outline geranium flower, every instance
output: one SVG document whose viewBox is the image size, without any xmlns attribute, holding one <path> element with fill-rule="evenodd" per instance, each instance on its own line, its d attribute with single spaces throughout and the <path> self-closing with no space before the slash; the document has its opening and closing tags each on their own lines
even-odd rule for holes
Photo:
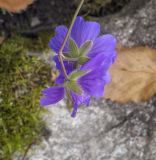
<svg viewBox="0 0 156 160">
<path fill-rule="evenodd" d="M 72 78 L 66 81 L 58 58 L 58 53 L 60 49 L 64 39 L 67 32 L 66 26 L 60 26 L 56 27 L 55 32 L 55 36 L 51 39 L 49 44 L 51 48 L 56 54 L 53 59 L 56 63 L 56 67 L 60 73 L 58 77 L 55 82 L 56 82 L 57 86 L 51 87 L 43 91 L 43 96 L 41 100 L 41 105 L 48 105 L 56 103 L 62 99 L 66 97 L 71 99 L 73 105 L 73 109 L 72 116 L 74 117 L 76 114 L 78 106 L 83 105 L 89 105 L 90 97 L 96 97 L 98 98 L 103 96 L 104 90 L 105 85 L 110 82 L 110 76 L 108 71 L 110 67 L 114 62 L 116 57 L 115 46 L 116 48 L 116 40 L 114 36 L 109 34 L 99 36 L 100 30 L 100 26 L 98 23 L 85 21 L 82 17 L 77 17 L 73 26 L 69 37 L 67 41 L 63 50 L 63 55 L 67 58 L 63 61 L 67 73 L 70 78 Z M 75 58 L 75 61 L 71 60 L 71 59 Z"/>
<path fill-rule="evenodd" d="M 54 86 L 49 88 L 48 88 L 42 91 L 42 94 L 44 94 L 44 97 L 41 98 L 41 102 L 40 102 L 42 106 L 44 106 L 57 103 L 58 102 L 64 98 L 70 98 L 65 96 L 67 95 L 66 92 L 65 87 L 58 86 Z M 72 110 L 71 116 L 74 117 L 76 116 L 77 109 L 79 105 L 84 105 L 88 106 L 90 101 L 90 96 L 86 94 L 84 94 L 84 93 L 80 95 L 74 92 L 75 91 L 70 91 L 71 98 L 73 107 L 73 112 Z"/>
<path fill-rule="evenodd" d="M 71 31 L 69 38 L 70 39 L 74 40 L 74 41 L 79 48 L 88 41 L 92 41 L 93 43 L 92 47 L 90 49 L 86 55 L 87 57 L 92 58 L 100 54 L 101 61 L 109 61 L 107 62 L 111 64 L 110 65 L 114 62 L 116 55 L 115 49 L 116 45 L 116 39 L 113 35 L 109 34 L 103 35 L 98 37 L 98 36 L 100 32 L 100 26 L 97 22 L 93 22 L 83 21 L 85 20 L 81 17 L 77 17 Z M 56 26 L 55 33 L 55 37 L 54 37 L 50 40 L 49 45 L 54 52 L 57 53 L 59 52 L 59 48 L 60 49 L 68 29 L 67 28 L 66 26 L 62 25 L 57 27 Z M 64 61 L 66 69 L 68 74 L 72 71 L 74 70 L 74 69 L 71 63 L 66 61 Z M 68 40 L 63 50 L 64 55 L 68 55 L 66 54 L 69 53 L 69 40 Z M 55 63 L 56 61 L 56 66 L 60 71 L 62 73 L 60 64 L 58 59 L 56 55 L 54 58 Z M 62 79 L 64 75 L 63 74 L 60 74 L 61 76 Z"/>
</svg>

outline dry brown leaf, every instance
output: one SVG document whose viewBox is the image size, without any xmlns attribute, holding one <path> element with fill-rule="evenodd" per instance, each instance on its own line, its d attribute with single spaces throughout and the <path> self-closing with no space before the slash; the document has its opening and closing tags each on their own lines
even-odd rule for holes
<svg viewBox="0 0 156 160">
<path fill-rule="evenodd" d="M 11 12 L 18 12 L 24 9 L 35 0 L 0 0 L 0 8 L 6 9 L 7 10 Z"/>
<path fill-rule="evenodd" d="M 134 102 L 138 102 L 147 100 L 156 93 L 156 49 L 152 49 L 147 47 L 143 47 L 125 48 L 120 47 L 118 50 L 118 55 L 117 59 L 115 63 L 111 68 L 110 71 L 112 78 L 112 80 L 110 84 L 106 86 L 105 95 L 106 98 L 119 102 L 124 103 L 132 101 Z"/>
</svg>

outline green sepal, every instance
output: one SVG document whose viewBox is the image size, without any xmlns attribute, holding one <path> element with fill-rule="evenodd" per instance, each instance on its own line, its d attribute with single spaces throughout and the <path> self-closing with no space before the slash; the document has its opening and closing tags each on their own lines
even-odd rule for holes
<svg viewBox="0 0 156 160">
<path fill-rule="evenodd" d="M 82 89 L 81 88 L 77 83 L 75 80 L 70 80 L 66 82 L 66 85 L 67 89 L 68 89 L 80 94 L 82 93 Z"/>
<path fill-rule="evenodd" d="M 70 39 L 69 42 L 69 50 L 70 48 L 69 56 L 71 57 L 75 57 L 73 58 L 78 57 L 79 57 L 79 49 L 77 45 L 74 40 Z"/>
<path fill-rule="evenodd" d="M 79 57 L 78 64 L 82 65 L 83 64 L 89 61 L 91 59 L 87 57 Z"/>
<path fill-rule="evenodd" d="M 86 74 L 88 72 L 86 71 L 83 70 L 83 71 L 72 72 L 69 76 L 70 81 L 71 80 L 75 80 L 80 77 Z"/>
<path fill-rule="evenodd" d="M 92 41 L 88 41 L 84 43 L 79 50 L 79 55 L 81 56 L 85 56 L 90 50 L 93 44 L 93 42 Z"/>
</svg>

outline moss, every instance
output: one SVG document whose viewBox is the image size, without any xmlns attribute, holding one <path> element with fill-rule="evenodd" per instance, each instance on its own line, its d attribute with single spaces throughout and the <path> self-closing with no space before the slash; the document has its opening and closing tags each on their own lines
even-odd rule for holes
<svg viewBox="0 0 156 160">
<path fill-rule="evenodd" d="M 41 120 L 41 116 L 44 111 L 39 104 L 40 92 L 50 81 L 50 68 L 42 62 L 39 58 L 31 56 L 26 55 L 27 47 L 24 39 L 20 37 L 15 37 L 8 40 L 2 45 L 0 47 L 0 160 L 10 160 L 13 154 L 17 151 L 24 152 L 28 145 L 32 143 L 36 139 L 40 138 L 41 131 L 45 123 Z"/>
</svg>

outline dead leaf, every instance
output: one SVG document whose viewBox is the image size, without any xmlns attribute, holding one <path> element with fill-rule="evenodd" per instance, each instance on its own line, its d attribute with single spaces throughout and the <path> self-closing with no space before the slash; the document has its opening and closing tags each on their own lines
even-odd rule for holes
<svg viewBox="0 0 156 160">
<path fill-rule="evenodd" d="M 11 12 L 18 12 L 24 9 L 35 0 L 0 0 L 0 8 L 6 9 L 7 10 Z"/>
<path fill-rule="evenodd" d="M 112 80 L 110 84 L 106 86 L 105 93 L 105 97 L 114 101 L 124 103 L 132 101 L 135 102 L 139 102 L 147 100 L 151 97 L 156 93 L 156 49 L 153 49 L 146 47 L 122 48 L 120 47 L 118 50 L 118 55 L 117 59 L 115 63 L 111 68 L 110 71 L 112 78 Z"/>
</svg>

